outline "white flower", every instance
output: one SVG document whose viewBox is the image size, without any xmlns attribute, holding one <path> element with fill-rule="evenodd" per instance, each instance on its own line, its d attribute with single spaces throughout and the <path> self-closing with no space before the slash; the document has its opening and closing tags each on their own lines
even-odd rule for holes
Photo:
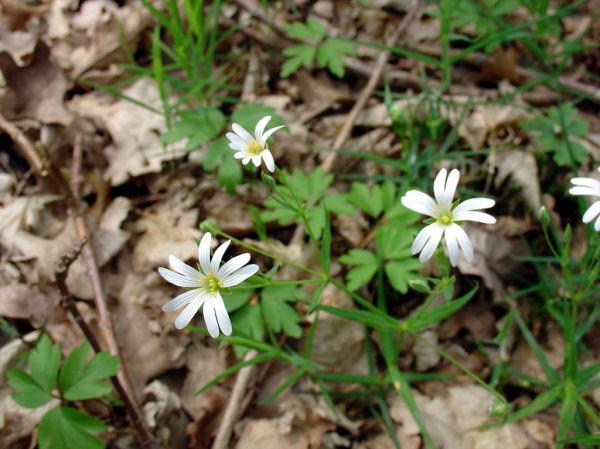
<svg viewBox="0 0 600 449">
<path fill-rule="evenodd" d="M 175 326 L 179 329 L 186 327 L 199 309 L 204 305 L 203 314 L 209 334 L 214 338 L 218 337 L 220 329 L 223 334 L 230 335 L 232 331 L 231 323 L 223 300 L 220 293 L 222 289 L 237 285 L 257 272 L 259 268 L 256 264 L 246 265 L 250 260 L 250 255 L 246 253 L 234 257 L 220 267 L 221 260 L 230 243 L 229 239 L 217 248 L 211 260 L 210 255 L 211 233 L 205 233 L 199 245 L 199 270 L 194 269 L 173 255 L 169 255 L 169 264 L 174 271 L 161 267 L 157 270 L 164 279 L 177 286 L 190 288 L 191 289 L 179 295 L 163 306 L 163 311 L 173 311 L 185 307 L 175 321 Z"/>
<path fill-rule="evenodd" d="M 600 181 L 593 178 L 583 177 L 577 177 L 570 180 L 574 186 L 569 190 L 569 194 L 576 195 L 595 196 L 600 197 Z M 595 231 L 600 231 L 600 200 L 593 202 L 584 214 L 582 221 L 585 223 L 589 223 L 596 219 L 594 226 Z M 599 167 L 598 171 L 600 171 Z"/>
<path fill-rule="evenodd" d="M 457 266 L 460 249 L 468 261 L 473 261 L 473 247 L 467 235 L 457 222 L 466 221 L 473 221 L 491 224 L 496 222 L 494 216 L 476 210 L 491 208 L 495 203 L 494 199 L 478 198 L 469 199 L 453 207 L 453 199 L 460 175 L 459 170 L 453 169 L 447 176 L 447 169 L 442 169 L 438 174 L 434 182 L 434 190 L 435 200 L 426 194 L 415 190 L 408 191 L 401 199 L 402 204 L 406 207 L 419 213 L 432 217 L 436 220 L 427 226 L 419 232 L 414 241 L 411 250 L 414 255 L 420 252 L 420 261 L 424 262 L 431 258 L 444 235 L 447 249 L 452 266 Z"/>
<path fill-rule="evenodd" d="M 245 166 L 251 159 L 256 167 L 260 166 L 262 160 L 264 160 L 265 165 L 270 172 L 273 172 L 275 168 L 273 157 L 268 148 L 267 139 L 275 132 L 284 126 L 279 126 L 270 129 L 265 132 L 265 128 L 271 117 L 266 115 L 257 123 L 253 136 L 241 126 L 236 123 L 231 124 L 234 132 L 229 132 L 225 135 L 230 142 L 228 147 L 237 152 L 233 155 L 237 159 L 241 159 Z"/>
</svg>

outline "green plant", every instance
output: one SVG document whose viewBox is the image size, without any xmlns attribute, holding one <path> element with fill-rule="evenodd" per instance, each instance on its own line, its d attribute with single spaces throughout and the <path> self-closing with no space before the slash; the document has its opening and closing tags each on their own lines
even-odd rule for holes
<svg viewBox="0 0 600 449">
<path fill-rule="evenodd" d="M 30 373 L 18 368 L 11 368 L 7 373 L 9 385 L 16 390 L 12 395 L 15 402 L 26 408 L 35 408 L 46 406 L 53 401 L 56 406 L 49 409 L 43 416 L 38 429 L 38 438 L 41 449 L 100 449 L 105 447 L 105 443 L 94 435 L 105 431 L 105 425 L 95 418 L 68 405 L 70 402 L 103 397 L 111 392 L 111 386 L 105 380 L 118 372 L 118 359 L 104 352 L 97 353 L 88 361 L 90 346 L 86 341 L 77 347 L 61 362 L 60 347 L 52 342 L 47 336 L 43 335 L 36 347 L 29 354 L 27 360 Z"/>
<path fill-rule="evenodd" d="M 587 158 L 587 151 L 584 145 L 571 137 L 581 137 L 586 135 L 588 130 L 587 122 L 585 120 L 578 118 L 576 110 L 572 103 L 564 103 L 557 107 L 552 107 L 547 111 L 547 115 L 540 115 L 523 125 L 525 129 L 532 132 L 536 141 L 543 151 L 552 153 L 554 161 L 560 166 L 576 166 L 584 163 Z"/>
<path fill-rule="evenodd" d="M 286 36 L 291 39 L 307 42 L 293 45 L 285 49 L 283 54 L 288 58 L 283 65 L 280 72 L 282 77 L 288 77 L 302 66 L 309 67 L 316 61 L 317 65 L 322 68 L 327 68 L 331 73 L 340 78 L 344 76 L 345 70 L 344 56 L 354 55 L 355 51 L 351 44 L 345 40 L 333 37 L 327 35 L 325 27 L 314 19 L 309 19 L 306 24 L 299 22 L 293 22 L 284 26 Z"/>
</svg>

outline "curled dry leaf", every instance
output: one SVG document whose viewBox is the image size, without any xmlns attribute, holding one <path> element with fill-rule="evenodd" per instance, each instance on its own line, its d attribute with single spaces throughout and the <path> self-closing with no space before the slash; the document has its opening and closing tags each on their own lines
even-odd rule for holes
<svg viewBox="0 0 600 449">
<path fill-rule="evenodd" d="M 171 391 L 167 385 L 158 380 L 154 380 L 144 388 L 143 394 L 147 399 L 143 406 L 143 411 L 145 420 L 149 427 L 153 428 L 157 426 L 157 421 L 174 411 L 181 409 L 181 401 L 178 395 Z"/>
<path fill-rule="evenodd" d="M 164 161 L 171 160 L 179 156 L 172 150 L 167 150 L 162 146 L 159 135 L 166 130 L 163 116 L 143 108 L 124 99 L 116 99 L 112 96 L 95 91 L 91 93 L 74 97 L 70 104 L 71 109 L 80 116 L 93 120 L 98 127 L 107 131 L 112 137 L 112 144 L 105 149 L 105 153 L 108 159 L 108 167 L 103 176 L 113 185 L 120 185 L 130 178 L 144 174 L 160 172 Z M 152 107 L 160 109 L 161 105 L 159 94 L 154 81 L 148 78 L 141 78 L 125 89 L 122 93 Z"/>
<path fill-rule="evenodd" d="M 515 185 L 521 189 L 521 194 L 525 202 L 536 215 L 541 207 L 541 192 L 539 182 L 539 177 L 537 163 L 535 158 L 532 153 L 518 150 L 496 153 L 496 163 L 498 167 L 498 172 L 495 180 L 495 184 L 497 188 L 509 177 Z"/>
</svg>

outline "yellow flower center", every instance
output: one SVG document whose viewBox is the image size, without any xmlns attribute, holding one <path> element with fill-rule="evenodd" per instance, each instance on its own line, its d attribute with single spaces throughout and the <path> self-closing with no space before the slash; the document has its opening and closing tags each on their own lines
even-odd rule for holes
<svg viewBox="0 0 600 449">
<path fill-rule="evenodd" d="M 253 140 L 249 142 L 247 146 L 247 150 L 248 156 L 252 157 L 253 156 L 259 155 L 263 148 L 262 144 L 256 140 L 253 139 Z"/>
<path fill-rule="evenodd" d="M 198 282 L 202 285 L 201 289 L 207 293 L 216 294 L 222 287 L 222 283 L 215 274 L 212 273 L 206 276 L 198 278 Z"/>
<path fill-rule="evenodd" d="M 453 217 L 452 212 L 448 211 L 439 215 L 437 219 L 438 223 L 439 223 L 445 226 L 449 225 L 454 222 L 453 221 Z"/>
</svg>

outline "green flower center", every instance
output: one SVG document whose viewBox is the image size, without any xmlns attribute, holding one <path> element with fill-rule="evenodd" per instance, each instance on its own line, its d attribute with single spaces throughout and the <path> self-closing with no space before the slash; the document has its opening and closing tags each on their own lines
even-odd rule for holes
<svg viewBox="0 0 600 449">
<path fill-rule="evenodd" d="M 247 150 L 248 156 L 252 157 L 253 156 L 259 155 L 263 149 L 263 147 L 261 143 L 256 140 L 253 139 L 253 140 L 249 142 L 247 146 Z"/>
<path fill-rule="evenodd" d="M 452 212 L 448 211 L 439 215 L 437 219 L 438 223 L 443 224 L 441 225 L 447 226 L 453 223 L 453 217 Z"/>
<path fill-rule="evenodd" d="M 218 292 L 222 289 L 222 284 L 218 277 L 212 273 L 204 277 L 200 277 L 198 280 L 199 283 L 202 284 L 201 290 L 207 293 L 214 294 Z"/>
</svg>

